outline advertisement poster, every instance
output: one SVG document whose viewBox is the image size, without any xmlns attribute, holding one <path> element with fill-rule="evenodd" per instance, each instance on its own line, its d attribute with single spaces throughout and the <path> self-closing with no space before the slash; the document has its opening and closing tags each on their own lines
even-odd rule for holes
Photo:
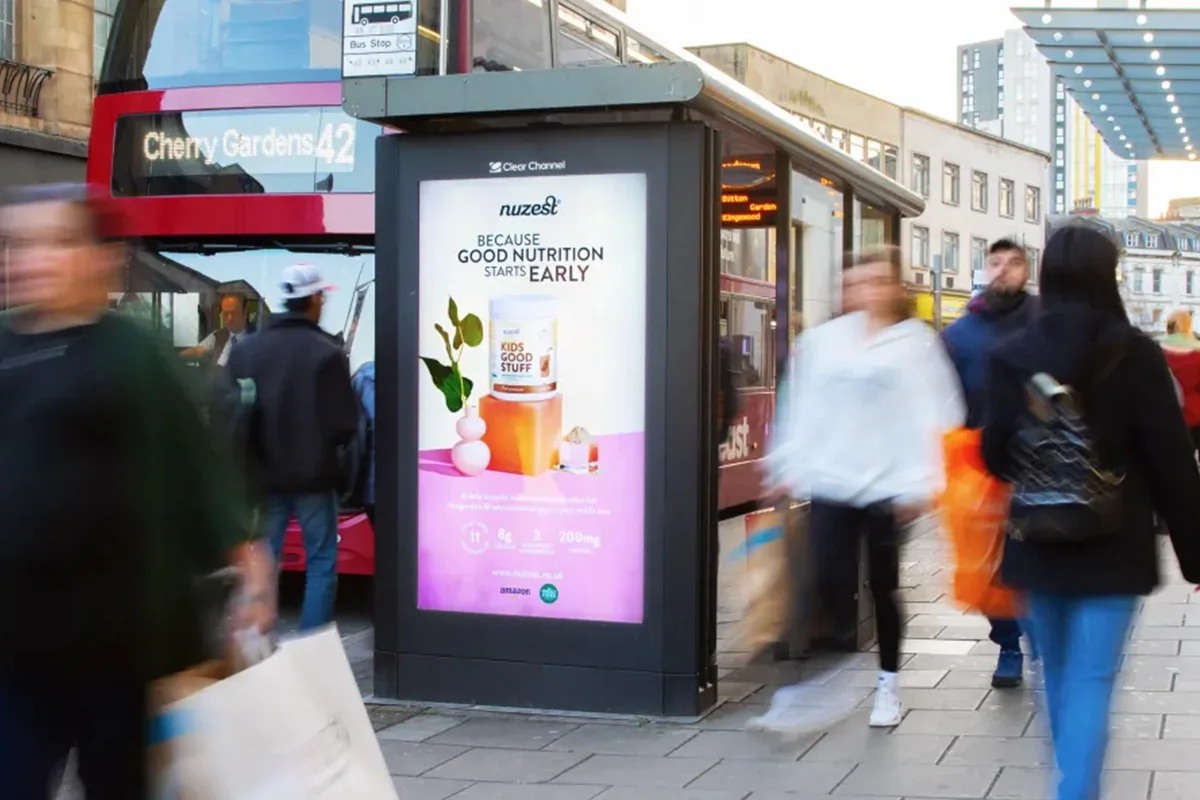
<svg viewBox="0 0 1200 800">
<path fill-rule="evenodd" d="M 418 607 L 425 610 L 640 624 L 643 612 L 647 207 L 644 173 L 504 177 L 421 182 L 419 202 L 419 368 Z"/>
</svg>

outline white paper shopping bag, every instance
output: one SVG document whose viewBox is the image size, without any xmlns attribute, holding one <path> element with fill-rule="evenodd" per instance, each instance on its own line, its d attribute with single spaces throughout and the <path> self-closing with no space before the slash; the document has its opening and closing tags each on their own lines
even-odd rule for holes
<svg viewBox="0 0 1200 800">
<path fill-rule="evenodd" d="M 189 719 L 188 734 L 182 742 L 172 771 L 184 797 L 208 800 L 398 800 L 363 706 L 336 630 L 331 630 L 290 642 L 264 661 L 195 694 L 171 708 Z"/>
<path fill-rule="evenodd" d="M 355 758 L 361 767 L 369 770 L 388 786 L 393 786 L 387 766 L 361 696 L 355 676 L 336 626 L 331 626 L 320 632 L 287 641 L 278 648 L 304 683 L 317 706 L 338 720 L 341 727 L 349 738 L 349 744 Z"/>
</svg>

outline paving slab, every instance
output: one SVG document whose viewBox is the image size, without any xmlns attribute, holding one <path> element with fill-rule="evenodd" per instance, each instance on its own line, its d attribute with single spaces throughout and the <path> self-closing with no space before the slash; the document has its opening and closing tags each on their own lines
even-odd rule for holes
<svg viewBox="0 0 1200 800">
<path fill-rule="evenodd" d="M 934 526 L 915 530 L 905 547 L 902 600 L 909 629 L 905 637 L 900 686 L 907 713 L 894 731 L 868 729 L 866 720 L 877 678 L 877 653 L 821 656 L 779 663 L 738 651 L 737 622 L 741 616 L 735 576 L 722 575 L 720 638 L 720 705 L 703 719 L 689 724 L 403 708 L 378 710 L 371 717 L 401 800 L 881 800 L 1054 800 L 1054 772 L 1040 682 L 1034 668 L 1020 690 L 993 690 L 990 684 L 996 656 L 985 621 L 956 607 L 946 592 L 945 550 Z M 1103 800 L 1198 800 L 1200 794 L 1200 598 L 1169 569 L 1173 583 L 1141 604 L 1117 682 Z M 861 707 L 829 730 L 788 737 L 746 731 L 748 722 L 764 712 L 778 688 L 797 684 L 814 689 L 805 702 L 834 705 L 856 701 Z M 722 528 L 724 548 L 736 546 L 737 526 Z"/>
</svg>

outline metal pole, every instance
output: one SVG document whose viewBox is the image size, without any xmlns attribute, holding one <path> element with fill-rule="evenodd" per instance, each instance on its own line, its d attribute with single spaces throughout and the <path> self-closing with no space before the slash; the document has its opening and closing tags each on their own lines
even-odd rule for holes
<svg viewBox="0 0 1200 800">
<path fill-rule="evenodd" d="M 933 275 L 934 279 L 933 300 L 934 305 L 933 312 L 933 319 L 935 330 L 941 330 L 942 326 L 942 254 L 937 254 L 932 256 L 933 266 Z"/>
<path fill-rule="evenodd" d="M 439 0 L 439 25 L 438 54 L 438 75 L 448 75 L 449 61 L 449 30 L 450 0 Z"/>
</svg>

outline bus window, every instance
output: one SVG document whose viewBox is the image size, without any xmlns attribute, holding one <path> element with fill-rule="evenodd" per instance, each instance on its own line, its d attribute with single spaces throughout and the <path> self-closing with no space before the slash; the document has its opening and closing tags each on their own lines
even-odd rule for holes
<svg viewBox="0 0 1200 800">
<path fill-rule="evenodd" d="M 728 295 L 722 298 L 721 309 L 722 313 L 721 326 L 722 335 L 726 338 L 733 354 L 734 366 L 739 372 L 741 385 L 745 388 L 770 388 L 774 386 L 775 356 L 775 338 L 772 323 L 774 319 L 774 303 L 736 295 Z"/>
<path fill-rule="evenodd" d="M 279 248 L 252 248 L 203 251 L 164 248 L 144 250 L 136 254 L 125 274 L 125 283 L 114 297 L 118 309 L 143 315 L 179 349 L 186 359 L 196 358 L 196 348 L 225 324 L 229 313 L 229 299 L 241 299 L 237 312 L 245 317 L 245 330 L 250 334 L 268 325 L 272 316 L 285 312 L 279 281 L 283 268 L 300 263 L 314 265 L 325 280 L 338 288 L 327 294 L 320 326 L 345 348 L 353 370 L 374 358 L 375 330 L 374 288 L 375 270 L 374 253 L 296 252 Z"/>
<path fill-rule="evenodd" d="M 335 0 L 122 0 L 119 4 L 100 77 L 100 92 L 107 92 L 199 86 L 340 80 L 342 3 Z M 401 16 L 399 0 L 388 17 Z M 371 8 L 386 8 L 386 3 Z"/>
<path fill-rule="evenodd" d="M 472 54 L 474 71 L 549 70 L 551 63 L 549 3 L 545 0 L 474 0 L 472 7 Z"/>
<path fill-rule="evenodd" d="M 619 37 L 616 32 L 588 19 L 563 4 L 558 7 L 558 65 L 563 66 L 581 67 L 592 66 L 609 66 L 620 63 L 619 46 Z"/>
<path fill-rule="evenodd" d="M 774 282 L 775 238 L 775 229 L 759 228 L 721 230 L 721 270 L 723 274 L 770 282 Z"/>
</svg>

